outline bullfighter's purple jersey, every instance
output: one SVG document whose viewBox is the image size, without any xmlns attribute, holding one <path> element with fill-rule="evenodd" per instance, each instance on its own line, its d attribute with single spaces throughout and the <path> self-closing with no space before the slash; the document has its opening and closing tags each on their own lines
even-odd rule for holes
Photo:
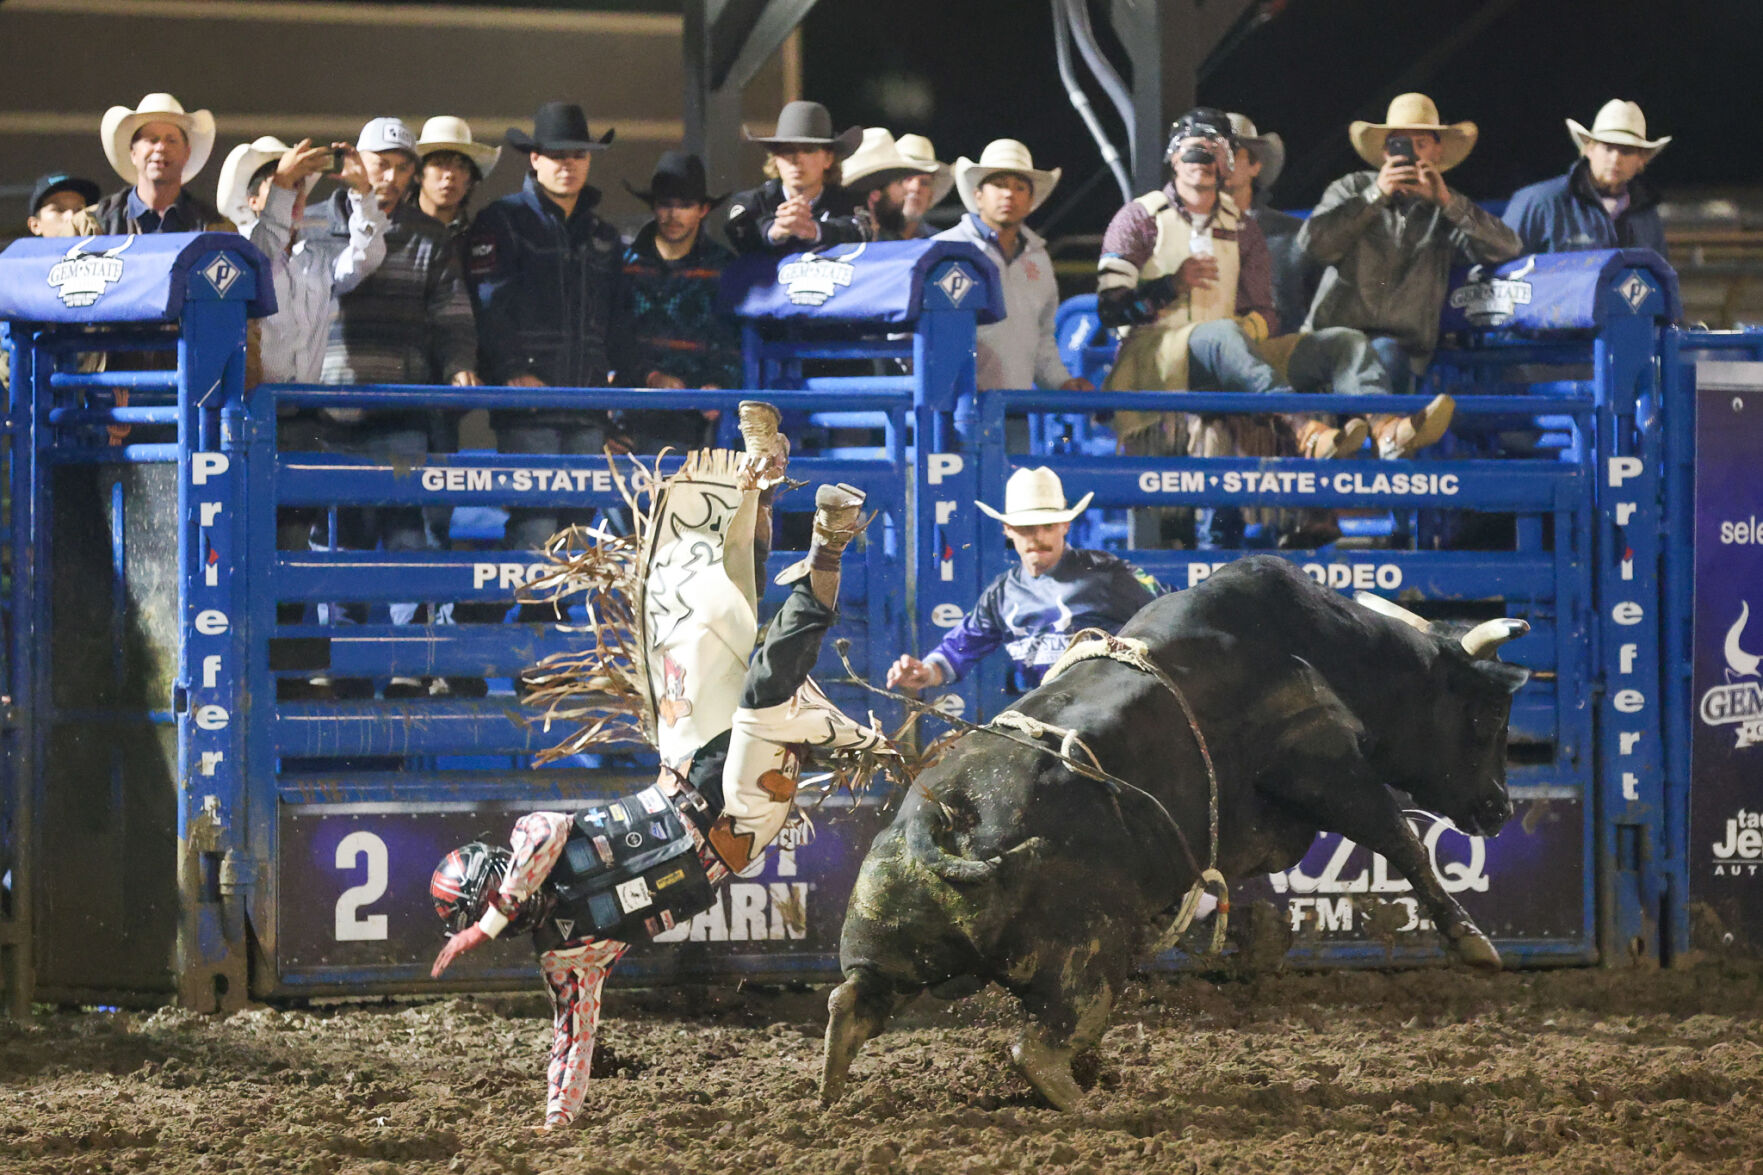
<svg viewBox="0 0 1763 1175">
<path fill-rule="evenodd" d="M 924 660 L 939 665 L 945 682 L 958 680 L 977 662 L 1002 646 L 1033 686 L 1067 648 L 1071 635 L 1085 628 L 1099 628 L 1113 634 L 1160 591 L 1153 579 L 1131 564 L 1105 551 L 1068 548 L 1058 563 L 1041 576 L 1032 576 L 1019 564 L 994 580 L 982 593 L 975 607 Z"/>
</svg>

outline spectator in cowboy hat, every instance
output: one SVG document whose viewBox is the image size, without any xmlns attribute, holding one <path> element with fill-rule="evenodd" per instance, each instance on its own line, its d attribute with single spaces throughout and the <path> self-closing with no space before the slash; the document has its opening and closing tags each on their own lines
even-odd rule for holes
<svg viewBox="0 0 1763 1175">
<path fill-rule="evenodd" d="M 501 153 L 500 147 L 474 141 L 469 124 L 457 116 L 443 115 L 429 118 L 423 125 L 417 139 L 417 149 L 422 169 L 417 192 L 418 205 L 423 212 L 446 226 L 450 238 L 460 245 L 463 263 L 463 241 L 471 222 L 468 210 L 471 193 L 495 168 Z"/>
<path fill-rule="evenodd" d="M 1321 267 L 1309 259 L 1296 241 L 1304 220 L 1273 207 L 1268 195 L 1283 168 L 1286 154 L 1280 134 L 1261 134 L 1252 120 L 1238 112 L 1227 115 L 1237 138 L 1236 161 L 1228 181 L 1228 193 L 1241 215 L 1258 223 L 1267 244 L 1272 265 L 1275 308 L 1282 330 L 1294 330 L 1303 323 L 1321 275 Z"/>
<path fill-rule="evenodd" d="M 643 386 L 648 374 L 632 338 L 619 232 L 597 214 L 601 191 L 587 183 L 594 154 L 613 142 L 614 130 L 593 137 L 582 106 L 554 100 L 538 108 L 532 134 L 511 127 L 506 136 L 507 145 L 528 157 L 528 172 L 521 191 L 491 203 L 478 214 L 467 241 L 478 312 L 484 374 L 491 383 L 525 387 L 604 387 L 613 373 L 624 386 Z M 500 452 L 531 454 L 602 454 L 610 439 L 611 420 L 603 409 L 501 409 L 490 412 Z M 591 521 L 592 511 L 544 507 L 511 509 L 503 538 L 507 549 L 538 549 L 564 526 Z M 540 620 L 551 610 L 527 604 L 526 618 Z"/>
<path fill-rule="evenodd" d="M 348 246 L 336 251 L 315 249 L 299 232 L 309 194 L 336 152 L 345 161 L 338 179 L 361 197 L 371 192 L 359 153 L 348 143 L 314 144 L 307 138 L 292 146 L 270 135 L 235 147 L 222 164 L 217 191 L 223 211 L 271 263 L 278 311 L 261 323 L 261 358 L 263 378 L 271 382 L 317 383 L 321 381 L 334 296 L 349 293 L 377 268 L 386 255 L 387 216 L 373 199 L 359 199 L 350 205 Z"/>
<path fill-rule="evenodd" d="M 928 179 L 934 172 L 934 166 L 909 159 L 900 152 L 892 134 L 884 128 L 874 127 L 864 129 L 861 144 L 842 164 L 843 185 L 853 199 L 862 203 L 874 223 L 876 240 L 908 240 L 906 217 L 907 181 L 915 177 Z"/>
<path fill-rule="evenodd" d="M 33 236 L 49 238 L 95 235 L 100 231 L 96 221 L 86 210 L 99 199 L 100 189 L 95 182 L 61 172 L 53 172 L 38 178 L 29 197 L 26 225 Z"/>
<path fill-rule="evenodd" d="M 1052 264 L 1043 239 L 1025 224 L 1026 217 L 1043 204 L 1061 178 L 1061 169 L 1038 169 L 1027 146 L 1013 138 L 989 142 L 977 162 L 962 156 L 953 167 L 955 181 L 968 212 L 957 225 L 934 238 L 973 244 L 994 263 L 1002 280 L 1007 317 L 978 328 L 976 342 L 976 389 L 1040 387 L 1092 391 L 1089 381 L 1071 375 L 1060 356 L 1053 326 L 1059 299 Z M 966 426 L 972 405 L 959 406 L 957 416 Z"/>
<path fill-rule="evenodd" d="M 887 685 L 919 689 L 958 680 L 969 668 L 1002 645 L 1016 665 L 1025 686 L 1032 688 L 1065 650 L 1072 634 L 1092 626 L 1114 633 L 1161 590 L 1146 574 L 1110 553 L 1067 546 L 1070 523 L 1090 504 L 1092 493 L 1068 508 L 1060 479 L 1050 468 L 1018 468 L 1007 481 L 1003 511 L 976 501 L 979 510 L 1001 522 L 1020 562 L 986 587 L 974 609 L 923 660 L 904 654 L 888 670 Z"/>
<path fill-rule="evenodd" d="M 215 143 L 215 123 L 210 110 L 187 112 L 172 94 L 154 93 L 146 95 L 136 108 L 112 106 L 101 121 L 101 143 L 111 165 L 130 186 L 101 199 L 92 211 L 105 234 L 232 230 L 234 226 L 215 209 L 185 188 L 207 162 Z"/>
<path fill-rule="evenodd" d="M 1373 169 L 1350 174 L 1332 183 L 1299 234 L 1299 243 L 1311 257 L 1327 267 L 1309 314 L 1310 328 L 1349 327 L 1365 332 L 1389 375 L 1392 391 L 1409 392 L 1436 348 L 1439 320 L 1453 263 L 1494 264 L 1519 256 L 1523 244 L 1509 227 L 1446 184 L 1442 174 L 1468 157 L 1479 135 L 1474 122 L 1443 123 L 1431 98 L 1412 92 L 1392 99 L 1383 123 L 1355 121 L 1348 130 L 1354 149 Z M 1403 458 L 1438 440 L 1448 428 L 1455 403 L 1441 395 L 1413 416 L 1378 416 L 1369 421 L 1380 455 Z M 1399 137 L 1393 151 L 1387 141 Z"/>
<path fill-rule="evenodd" d="M 819 103 L 793 100 L 781 110 L 773 136 L 748 136 L 748 141 L 763 144 L 769 153 L 764 169 L 769 179 L 760 187 L 736 194 L 731 203 L 725 231 L 737 254 L 764 252 L 784 254 L 821 246 L 872 240 L 872 225 L 841 185 L 840 161 L 853 154 L 860 142 L 862 130 L 853 126 L 835 137 L 830 113 Z"/>
<path fill-rule="evenodd" d="M 1672 137 L 1648 138 L 1645 116 L 1637 103 L 1613 98 L 1600 109 L 1590 130 L 1571 118 L 1565 123 L 1580 155 L 1567 174 L 1523 188 L 1513 195 L 1502 219 L 1518 233 L 1529 253 L 1618 248 L 1648 248 L 1665 255 L 1664 233 L 1658 210 L 1659 193 L 1641 174 Z"/>
<path fill-rule="evenodd" d="M 917 239 L 931 237 L 935 231 L 924 221 L 928 212 L 943 201 L 956 185 L 953 170 L 949 164 L 938 161 L 933 142 L 923 135 L 909 134 L 900 137 L 895 144 L 901 155 L 914 162 L 930 166 L 933 170 L 926 173 L 909 175 L 905 180 L 905 198 L 902 216 L 904 221 L 903 239 Z"/>
<path fill-rule="evenodd" d="M 728 197 L 709 195 L 703 162 L 690 152 L 671 150 L 660 156 L 646 190 L 625 187 L 651 208 L 654 217 L 640 229 L 622 258 L 634 341 L 649 372 L 646 382 L 650 388 L 730 388 L 742 385 L 741 334 L 732 318 L 717 308 L 721 274 L 735 256 L 703 231 L 704 219 Z M 713 410 L 657 409 L 626 411 L 622 420 L 637 452 L 654 453 L 667 445 L 688 450 L 705 444 L 707 423 L 718 415 Z"/>
</svg>

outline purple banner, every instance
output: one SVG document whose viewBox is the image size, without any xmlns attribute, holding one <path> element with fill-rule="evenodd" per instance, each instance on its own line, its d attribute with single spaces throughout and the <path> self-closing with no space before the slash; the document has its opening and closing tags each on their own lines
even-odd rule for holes
<svg viewBox="0 0 1763 1175">
<path fill-rule="evenodd" d="M 516 819 L 539 805 L 525 803 L 378 803 L 288 806 L 282 810 L 277 880 L 278 974 L 286 985 L 394 983 L 403 988 L 429 965 L 445 938 L 427 889 L 433 868 L 449 850 L 477 838 L 504 845 Z M 838 936 L 851 885 L 879 821 L 872 809 L 843 807 L 814 813 L 811 829 L 793 825 L 755 867 L 719 886 L 716 906 L 652 944 L 640 944 L 619 967 L 620 978 L 677 978 L 746 975 L 836 974 Z M 513 935 L 459 960 L 458 979 L 504 977 L 533 971 L 533 951 L 527 936 Z"/>
<path fill-rule="evenodd" d="M 1689 864 L 1691 901 L 1704 904 L 1718 919 L 1730 942 L 1753 951 L 1763 946 L 1763 364 L 1705 363 L 1698 365 L 1696 462 L 1694 606 Z"/>
</svg>

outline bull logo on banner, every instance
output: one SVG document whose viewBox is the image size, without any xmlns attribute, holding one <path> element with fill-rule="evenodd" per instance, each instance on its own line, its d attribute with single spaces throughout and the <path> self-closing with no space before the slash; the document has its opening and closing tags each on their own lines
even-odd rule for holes
<svg viewBox="0 0 1763 1175">
<path fill-rule="evenodd" d="M 1736 749 L 1763 744 L 1763 680 L 1759 680 L 1759 670 L 1763 663 L 1763 655 L 1746 652 L 1741 644 L 1749 618 L 1749 601 L 1741 601 L 1741 613 L 1727 631 L 1722 651 L 1726 662 L 1726 684 L 1709 689 L 1700 700 L 1701 721 L 1709 725 L 1736 725 Z"/>
<path fill-rule="evenodd" d="M 821 254 L 805 254 L 800 259 L 781 266 L 777 277 L 784 287 L 793 305 L 821 306 L 834 296 L 841 287 L 850 287 L 856 272 L 854 263 L 862 254 L 867 245 L 859 243 L 853 251 L 836 258 Z"/>
<path fill-rule="evenodd" d="M 130 235 L 121 245 L 96 253 L 86 252 L 86 247 L 97 237 L 84 238 L 68 249 L 61 260 L 51 267 L 47 276 L 47 284 L 56 290 L 63 304 L 70 308 L 86 308 L 96 303 L 110 287 L 122 279 L 125 264 L 120 255 L 132 245 L 136 238 Z"/>
<path fill-rule="evenodd" d="M 1536 259 L 1532 255 L 1522 267 L 1506 278 L 1492 277 L 1483 279 L 1481 265 L 1470 269 L 1466 284 L 1451 292 L 1450 301 L 1452 307 L 1463 310 L 1470 322 L 1478 326 L 1495 327 L 1503 325 L 1512 318 L 1517 306 L 1530 304 L 1534 286 L 1524 279 L 1535 269 Z"/>
</svg>

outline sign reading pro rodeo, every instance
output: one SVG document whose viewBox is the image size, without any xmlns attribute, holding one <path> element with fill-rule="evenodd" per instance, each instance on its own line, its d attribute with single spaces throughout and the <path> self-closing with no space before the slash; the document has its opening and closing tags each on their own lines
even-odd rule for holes
<svg viewBox="0 0 1763 1175">
<path fill-rule="evenodd" d="M 1695 612 L 1692 691 L 1694 704 L 1689 865 L 1692 899 L 1707 903 L 1736 943 L 1752 951 L 1763 949 L 1763 540 L 1763 364 L 1703 364 L 1698 367 L 1695 529 Z"/>
</svg>

